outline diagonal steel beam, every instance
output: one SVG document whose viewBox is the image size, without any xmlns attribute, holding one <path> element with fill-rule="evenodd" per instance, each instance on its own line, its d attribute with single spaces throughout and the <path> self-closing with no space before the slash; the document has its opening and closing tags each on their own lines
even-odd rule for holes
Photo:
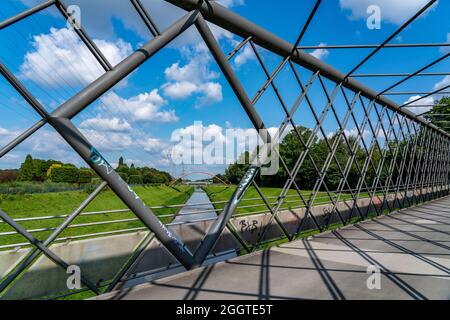
<svg viewBox="0 0 450 320">
<path fill-rule="evenodd" d="M 0 218 L 14 229 L 20 234 L 24 237 L 32 244 L 37 247 L 40 251 L 52 261 L 56 264 L 60 266 L 66 271 L 70 265 L 67 263 L 49 249 L 16 222 L 12 219 L 2 210 L 0 210 Z M 81 274 L 81 281 L 86 284 L 89 289 L 95 293 L 99 293 L 98 288 Z"/>
<path fill-rule="evenodd" d="M 110 187 L 117 195 L 149 229 L 153 231 L 157 237 L 175 257 L 182 264 L 188 269 L 194 265 L 194 260 L 192 255 L 186 247 L 159 219 L 154 216 L 150 210 L 136 194 L 122 179 L 114 170 L 103 157 L 88 141 L 69 119 L 87 106 L 90 99 L 95 99 L 136 68 L 157 51 L 195 22 L 198 12 L 193 12 L 183 17 L 160 36 L 155 38 L 142 48 L 133 54 L 111 71 L 105 74 L 84 90 L 50 114 L 46 113 L 45 109 L 8 70 L 7 79 L 36 111 L 43 115 L 48 122 L 72 147 Z M 85 106 L 81 101 L 87 103 Z"/>
<path fill-rule="evenodd" d="M 199 9 L 205 19 L 245 39 L 251 36 L 254 43 L 270 51 L 283 57 L 289 57 L 294 50 L 293 45 L 250 21 L 227 9 L 216 2 L 199 0 L 164 0 L 188 11 Z M 422 119 L 417 118 L 415 114 L 407 110 L 399 110 L 399 105 L 384 96 L 379 96 L 377 92 L 369 88 L 352 78 L 339 71 L 322 61 L 301 50 L 296 50 L 292 56 L 291 61 L 304 67 L 314 72 L 319 71 L 321 75 L 336 83 L 342 83 L 343 86 L 355 92 L 361 91 L 361 95 L 382 105 L 386 105 L 390 109 L 426 125 L 449 137 L 450 134 L 427 122 Z"/>
<path fill-rule="evenodd" d="M 167 29 L 159 36 L 151 40 L 120 63 L 111 70 L 105 73 L 55 110 L 51 114 L 52 117 L 63 117 L 71 119 L 118 83 L 160 50 L 193 24 L 199 12 L 195 11 L 184 16 Z M 45 124 L 47 120 L 40 120 L 20 136 L 0 150 L 0 157 L 2 157 L 8 152 L 20 144 Z M 0 70 L 2 75 L 11 83 L 6 67 L 0 63 Z"/>
<path fill-rule="evenodd" d="M 1 22 L 0 23 L 0 30 L 1 30 L 28 17 L 45 9 L 55 4 L 56 0 L 49 0 L 44 2 L 43 2 L 36 6 L 22 12 L 8 19 Z"/>
<path fill-rule="evenodd" d="M 404 23 L 393 33 L 368 55 L 360 62 L 349 72 L 347 73 L 346 78 L 350 76 L 373 56 L 395 37 L 403 30 L 414 21 L 434 4 L 435 4 L 437 0 L 431 0 L 427 3 L 409 19 Z"/>
<path fill-rule="evenodd" d="M 79 206 L 79 207 L 70 214 L 59 227 L 55 229 L 51 235 L 43 242 L 43 246 L 49 247 L 52 243 L 65 229 L 88 205 L 107 185 L 107 182 L 102 182 Z M 14 271 L 8 275 L 6 279 L 0 283 L 0 293 L 6 288 L 26 269 L 30 266 L 40 254 L 41 252 L 38 248 L 34 248 L 22 261 L 19 265 L 15 267 Z"/>
<path fill-rule="evenodd" d="M 256 111 L 252 102 L 247 95 L 245 90 L 234 72 L 222 50 L 217 42 L 203 17 L 199 16 L 195 23 L 195 25 L 205 43 L 209 49 L 227 81 L 235 94 L 240 103 L 265 145 L 271 143 L 271 139 L 262 120 Z M 197 266 L 202 263 L 218 239 L 220 234 L 223 230 L 238 204 L 254 179 L 260 168 L 258 165 L 252 165 L 248 170 L 233 194 L 229 202 L 217 220 L 212 223 L 208 229 L 207 234 L 203 238 L 197 250 L 193 256 Z"/>
<path fill-rule="evenodd" d="M 140 1 L 141 0 L 130 0 L 132 4 L 147 27 L 154 37 L 160 34 L 162 34 L 161 33 L 149 14 L 147 12 L 144 7 Z"/>
<path fill-rule="evenodd" d="M 417 75 L 423 71 L 429 68 L 443 60 L 450 56 L 450 52 L 432 62 L 421 68 L 415 72 L 410 74 L 403 79 L 395 83 L 384 90 L 380 92 L 380 95 L 384 94 L 390 90 L 396 87 L 413 77 Z"/>
<path fill-rule="evenodd" d="M 197 18 L 199 12 L 195 11 L 185 15 L 167 29 L 160 35 L 154 38 L 140 48 L 112 69 L 104 74 L 62 105 L 52 112 L 52 117 L 64 117 L 70 119 L 74 117 L 85 108 L 140 66 L 151 57 L 177 37 L 191 26 Z"/>
</svg>

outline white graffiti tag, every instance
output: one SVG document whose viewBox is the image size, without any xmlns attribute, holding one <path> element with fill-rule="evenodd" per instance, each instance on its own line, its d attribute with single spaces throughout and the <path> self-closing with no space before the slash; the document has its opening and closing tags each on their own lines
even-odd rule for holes
<svg viewBox="0 0 450 320">
<path fill-rule="evenodd" d="M 114 170 L 111 166 L 102 156 L 94 147 L 91 147 L 90 150 L 92 154 L 90 158 L 90 161 L 94 164 L 100 167 L 104 167 L 106 170 L 106 172 L 108 175 L 114 171 Z"/>
<path fill-rule="evenodd" d="M 168 237 L 172 239 L 181 250 L 184 250 L 184 246 L 168 229 L 160 220 L 159 223 L 160 226 L 164 231 Z"/>
<path fill-rule="evenodd" d="M 134 195 L 136 200 L 139 200 L 140 199 L 138 195 L 137 195 L 135 191 L 132 190 L 130 186 L 128 186 L 128 188 L 129 192 L 130 192 Z"/>
</svg>

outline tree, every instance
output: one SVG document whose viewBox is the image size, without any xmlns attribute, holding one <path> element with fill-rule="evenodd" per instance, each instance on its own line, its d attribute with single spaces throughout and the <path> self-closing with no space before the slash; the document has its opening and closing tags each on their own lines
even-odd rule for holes
<svg viewBox="0 0 450 320">
<path fill-rule="evenodd" d="M 123 174 L 124 178 L 125 177 L 125 175 L 128 180 L 129 172 L 129 168 L 127 164 L 125 162 L 123 157 L 121 156 L 119 159 L 118 165 L 116 170 L 119 174 Z M 125 181 L 127 181 L 126 179 Z"/>
<path fill-rule="evenodd" d="M 224 175 L 218 174 L 214 176 L 212 180 L 214 184 L 220 184 L 227 183 L 227 179 Z"/>
<path fill-rule="evenodd" d="M 33 181 L 38 181 L 42 182 L 46 180 L 48 175 L 47 174 L 48 171 L 51 166 L 55 164 L 59 164 L 62 165 L 61 161 L 49 160 L 33 159 Z"/>
<path fill-rule="evenodd" d="M 450 96 L 442 97 L 441 100 L 435 102 L 435 104 L 432 108 L 428 113 L 424 115 L 426 119 L 431 121 L 435 126 L 439 127 L 445 131 L 450 133 Z"/>
<path fill-rule="evenodd" d="M 244 154 L 242 154 L 239 160 L 233 164 L 232 164 L 226 169 L 225 174 L 226 180 L 230 181 L 230 182 L 235 184 L 239 183 L 242 178 L 247 170 L 248 170 L 249 164 L 249 152 L 246 151 Z"/>
<path fill-rule="evenodd" d="M 121 168 L 119 167 L 124 166 L 124 158 L 121 156 L 119 159 L 118 164 L 118 168 Z"/>
<path fill-rule="evenodd" d="M 119 175 L 122 179 L 123 180 L 126 182 L 128 182 L 128 178 L 129 178 L 128 174 L 124 172 L 118 172 Z"/>
<path fill-rule="evenodd" d="M 93 169 L 87 168 L 77 168 L 74 164 L 64 163 L 54 160 L 49 160 L 33 159 L 31 155 L 27 155 L 19 170 L 16 170 L 16 173 L 10 172 L 3 174 L 0 169 L 0 182 L 2 178 L 5 181 L 16 180 L 16 176 L 18 181 L 38 181 L 42 182 L 49 178 L 52 182 L 77 183 L 81 184 L 93 182 L 100 179 Z M 160 184 L 167 183 L 173 180 L 169 173 L 152 168 L 146 167 L 141 168 L 137 167 L 133 164 L 129 167 L 125 162 L 123 157 L 119 157 L 118 166 L 116 170 L 123 180 L 129 183 L 138 184 L 146 183 L 147 184 Z"/>
<path fill-rule="evenodd" d="M 137 170 L 134 164 L 130 164 L 132 165 L 130 166 L 128 174 L 131 176 L 135 175 L 139 175 L 140 173 L 138 169 Z"/>
<path fill-rule="evenodd" d="M 341 136 L 334 135 L 325 139 L 321 139 L 309 129 L 304 127 L 299 126 L 295 130 L 291 130 L 284 138 L 279 147 L 279 153 L 285 165 L 280 164 L 280 168 L 277 174 L 273 176 L 265 176 L 257 177 L 257 182 L 265 186 L 282 187 L 290 177 L 296 167 L 300 166 L 295 176 L 295 182 L 302 189 L 312 189 L 318 180 L 320 171 L 326 169 L 325 174 L 324 183 L 321 184 L 320 189 L 324 190 L 326 185 L 330 191 L 337 189 L 339 185 L 343 188 L 356 188 L 361 177 L 360 172 L 366 159 L 366 154 L 362 147 L 361 143 L 355 136 L 347 136 L 346 140 Z M 236 163 L 229 166 L 225 173 L 226 179 L 233 183 L 238 183 L 249 166 L 241 165 Z M 352 162 L 345 180 L 344 179 L 345 168 L 350 164 L 352 150 L 355 150 L 355 157 Z M 334 157 L 330 158 L 331 150 L 336 141 L 336 148 Z M 326 164 L 327 158 L 329 158 L 329 163 Z M 307 152 L 305 146 L 309 146 Z M 371 175 L 374 176 L 373 169 Z M 376 152 L 374 156 L 378 156 Z"/>
<path fill-rule="evenodd" d="M 25 161 L 21 164 L 21 166 L 19 170 L 18 181 L 32 181 L 33 179 L 34 171 L 33 164 L 33 160 L 32 156 L 29 154 L 25 157 Z"/>
<path fill-rule="evenodd" d="M 154 168 L 151 168 L 145 167 L 140 169 L 141 172 L 143 177 L 143 183 L 146 184 L 156 184 L 156 183 L 160 184 L 169 182 L 173 179 L 172 178 L 167 172 L 160 171 Z"/>
<path fill-rule="evenodd" d="M 47 178 L 50 178 L 51 174 L 53 169 L 57 168 L 61 168 L 62 166 L 62 164 L 56 163 L 54 164 L 52 164 L 48 169 L 46 173 Z"/>
<path fill-rule="evenodd" d="M 292 172 L 299 158 L 305 150 L 305 146 L 300 142 L 299 134 L 305 144 L 311 141 L 311 148 L 309 152 L 312 156 L 315 150 L 317 152 L 321 150 L 316 145 L 319 139 L 314 135 L 310 129 L 298 125 L 296 132 L 294 129 L 288 133 L 280 144 L 280 155 L 285 163 L 288 170 Z M 307 154 L 296 176 L 296 182 L 301 188 L 308 189 L 312 188 L 317 177 L 317 175 L 310 157 Z M 289 177 L 288 173 L 284 167 L 280 165 L 280 169 L 277 178 L 277 185 L 284 184 Z"/>
<path fill-rule="evenodd" d="M 140 175 L 130 175 L 128 181 L 129 184 L 143 184 L 143 177 Z"/>
<path fill-rule="evenodd" d="M 37 181 L 42 182 L 46 180 L 49 175 L 49 171 L 52 166 L 57 165 L 61 166 L 63 162 L 52 160 L 33 159 L 31 155 L 28 154 L 26 157 L 19 170 L 19 174 L 18 181 Z"/>
</svg>

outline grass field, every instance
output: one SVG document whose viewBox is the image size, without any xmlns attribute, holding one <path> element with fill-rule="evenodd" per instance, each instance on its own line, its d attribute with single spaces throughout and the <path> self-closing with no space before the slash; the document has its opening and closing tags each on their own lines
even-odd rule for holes
<svg viewBox="0 0 450 320">
<path fill-rule="evenodd" d="M 267 207 L 255 188 L 254 187 L 250 187 L 245 194 L 234 214 L 239 215 L 253 214 L 262 211 L 266 212 L 268 211 Z M 214 204 L 215 208 L 220 210 L 224 208 L 225 204 L 220 202 L 228 202 L 236 188 L 236 186 L 215 185 L 210 185 L 202 188 L 208 195 L 210 199 Z M 290 189 L 287 194 L 286 197 L 281 206 L 282 209 L 305 207 L 304 203 L 299 196 L 297 191 L 294 189 Z M 281 192 L 283 188 L 265 187 L 259 187 L 269 203 L 273 206 Z M 329 196 L 326 192 L 319 192 L 315 198 L 314 205 L 318 205 L 332 203 Z M 305 202 L 308 202 L 311 195 L 312 191 L 308 190 L 300 190 Z M 352 199 L 351 194 L 343 193 L 340 196 L 339 201 L 343 201 Z M 370 196 L 364 192 L 359 194 L 358 198 L 364 198 Z M 334 193 L 330 192 L 330 196 L 338 196 Z M 383 195 L 378 192 L 374 195 Z"/>
<path fill-rule="evenodd" d="M 263 211 L 267 212 L 267 207 L 254 187 L 250 187 L 241 201 L 238 208 L 235 213 L 239 215 L 251 214 L 256 212 Z M 205 192 L 207 193 L 212 202 L 217 202 L 228 201 L 232 195 L 236 187 L 232 186 L 228 187 L 219 185 L 211 185 L 204 188 Z M 289 190 L 281 208 L 286 209 L 300 207 L 304 207 L 304 203 L 300 198 L 296 190 Z M 260 189 L 270 204 L 274 205 L 281 192 L 281 188 L 263 187 Z M 319 192 L 314 203 L 318 205 L 332 202 L 326 192 Z M 307 203 L 312 191 L 305 190 L 300 191 Z M 217 203 L 213 205 L 218 209 L 223 209 L 226 203 Z M 340 198 L 341 201 L 351 198 L 351 196 L 347 194 L 342 194 Z"/>
<path fill-rule="evenodd" d="M 0 195 L 0 208 L 15 219 L 69 214 L 79 206 L 88 195 L 87 191 L 69 191 L 62 192 L 16 195 Z M 137 186 L 132 189 L 141 197 L 147 206 L 163 206 L 184 204 L 193 192 L 193 188 L 188 186 L 178 186 L 174 188 L 163 185 L 159 186 Z M 144 225 L 139 221 L 128 221 L 102 225 L 68 228 L 58 237 L 68 237 L 94 233 L 141 227 Z M 126 205 L 110 190 L 105 190 L 96 197 L 83 212 L 127 209 Z M 87 216 L 78 216 L 71 225 L 136 218 L 132 212 L 122 212 L 120 213 L 105 213 Z M 54 228 L 61 224 L 64 218 L 55 218 L 36 221 L 20 221 L 20 225 L 27 229 Z M 0 245 L 27 242 L 22 235 L 12 235 L 0 236 Z M 180 208 L 163 208 L 152 210 L 158 215 L 176 214 Z M 51 231 L 43 231 L 31 233 L 40 240 L 44 240 L 50 235 Z M 3 221 L 0 225 L 0 233 L 15 231 Z M 171 218 L 163 218 L 163 222 L 169 222 Z"/>
<path fill-rule="evenodd" d="M 67 215 L 77 208 L 88 195 L 88 191 L 80 190 L 74 191 L 25 194 L 10 195 L 4 194 L 0 195 L 0 208 L 15 219 L 51 216 Z M 82 235 L 144 227 L 140 221 L 120 221 L 120 220 L 137 218 L 132 212 L 118 212 L 114 213 L 104 213 L 93 215 L 80 215 L 72 223 L 70 227 L 63 231 L 59 238 L 74 237 Z M 133 188 L 147 206 L 164 206 L 184 204 L 193 192 L 193 187 L 185 186 L 170 187 L 163 185 L 159 186 L 137 186 Z M 83 212 L 127 209 L 126 205 L 110 190 L 105 190 L 98 195 Z M 267 212 L 267 208 L 254 187 L 250 186 L 234 215 L 244 215 L 262 212 Z M 204 188 L 212 202 L 220 202 L 214 204 L 215 208 L 221 210 L 234 192 L 236 186 L 211 185 Z M 31 221 L 19 221 L 20 225 L 29 230 L 58 227 L 62 222 L 64 217 Z M 1 234 L 15 231 L 0 219 L 0 246 L 5 245 L 28 242 L 20 234 L 2 235 Z M 295 190 L 289 190 L 281 208 L 283 209 L 303 207 L 303 203 Z M 261 190 L 272 206 L 281 192 L 281 188 L 263 187 Z M 182 207 L 175 208 L 161 208 L 153 210 L 158 216 L 176 214 Z M 315 201 L 315 206 L 324 203 L 330 203 L 330 199 L 325 192 L 319 192 Z M 34 236 L 40 240 L 45 240 L 53 230 L 32 232 Z M 113 223 L 90 226 L 74 226 L 92 223 L 99 223 L 109 221 L 118 221 Z M 311 195 L 311 191 L 305 190 L 301 192 L 306 202 Z M 166 223 L 171 221 L 172 217 L 161 217 L 162 222 Z M 347 194 L 342 194 L 340 200 L 346 200 L 352 197 Z"/>
</svg>

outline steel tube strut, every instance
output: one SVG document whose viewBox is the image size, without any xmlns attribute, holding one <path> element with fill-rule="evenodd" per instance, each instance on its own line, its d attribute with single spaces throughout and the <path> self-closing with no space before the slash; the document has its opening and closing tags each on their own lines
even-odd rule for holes
<svg viewBox="0 0 450 320">
<path fill-rule="evenodd" d="M 350 76 L 373 56 L 379 51 L 387 44 L 398 34 L 414 21 L 417 18 L 421 15 L 434 4 L 435 4 L 437 0 L 430 0 L 429 2 L 424 5 L 426 6 L 424 6 L 409 19 L 405 22 L 392 34 L 385 40 L 374 50 L 368 55 L 349 72 L 347 73 L 346 78 Z"/>
<path fill-rule="evenodd" d="M 60 266 L 67 271 L 69 264 L 67 263 L 45 246 L 37 239 L 7 215 L 4 211 L 0 210 L 0 218 L 4 221 L 24 237 L 32 244 L 35 246 L 54 263 Z M 92 291 L 97 294 L 100 294 L 96 286 L 81 274 L 81 281 Z"/>
<path fill-rule="evenodd" d="M 156 36 L 160 34 L 160 32 L 156 25 L 153 21 L 150 16 L 145 9 L 142 4 L 139 0 L 130 0 L 132 4 L 135 8 L 137 12 L 153 36 Z"/>
<path fill-rule="evenodd" d="M 169 251 L 182 264 L 188 269 L 192 267 L 193 263 L 193 258 L 188 250 L 173 233 L 169 231 L 165 225 L 157 218 L 138 196 L 123 180 L 120 176 L 87 140 L 68 118 L 47 116 L 47 120 L 64 139 L 91 167 L 108 185 L 114 192 L 149 229 L 154 232 L 158 239 Z M 38 101 L 31 96 L 23 86 L 19 83 L 17 79 L 11 78 L 15 83 L 15 86 L 20 87 L 20 92 L 24 95 L 28 95 L 32 105 L 38 109 L 43 108 Z"/>
<path fill-rule="evenodd" d="M 198 9 L 202 14 L 205 19 L 245 39 L 251 36 L 254 43 L 270 51 L 283 57 L 289 57 L 294 49 L 293 45 L 261 27 L 218 4 L 218 3 L 211 1 L 206 2 L 201 0 L 164 0 L 188 11 Z M 320 71 L 320 75 L 336 83 L 342 83 L 343 86 L 355 92 L 361 92 L 362 96 L 375 101 L 380 104 L 385 105 L 390 109 L 397 112 L 402 115 L 421 123 L 438 131 L 450 138 L 450 134 L 433 125 L 428 123 L 422 119 L 416 117 L 415 114 L 407 110 L 401 110 L 397 104 L 383 95 L 379 96 L 377 92 L 371 89 L 352 78 L 337 70 L 326 63 L 301 50 L 296 50 L 290 60 L 314 72 Z"/>
<path fill-rule="evenodd" d="M 182 242 L 160 221 L 108 163 L 88 141 L 69 119 L 87 106 L 79 103 L 73 104 L 64 104 L 51 114 L 46 113 L 45 109 L 5 67 L 4 72 L 6 78 L 33 108 L 42 115 L 71 146 L 109 186 L 117 195 L 150 230 L 154 232 L 158 239 L 180 263 L 188 269 L 195 265 L 193 256 Z M 198 12 L 194 12 L 183 17 L 159 37 L 155 38 L 136 53 L 132 55 L 116 68 L 102 76 L 101 86 L 104 91 L 94 90 L 97 86 L 89 86 L 75 97 L 84 102 L 101 95 L 107 90 L 107 86 L 112 85 L 132 71 L 154 53 L 184 30 L 195 21 Z M 82 94 L 88 92 L 89 96 Z"/>
<path fill-rule="evenodd" d="M 406 77 L 412 75 L 409 73 L 381 73 L 377 74 L 353 74 L 352 76 L 353 78 L 360 77 Z M 426 72 L 422 73 L 418 73 L 414 75 L 415 77 L 422 76 L 443 76 L 450 75 L 450 72 Z"/>
<path fill-rule="evenodd" d="M 26 18 L 31 15 L 32 15 L 49 7 L 54 4 L 55 4 L 56 0 L 49 0 L 33 7 L 16 15 L 1 22 L 0 23 L 0 30 L 1 30 L 9 26 Z"/>
<path fill-rule="evenodd" d="M 185 246 L 152 212 L 139 197 L 120 176 L 85 138 L 69 119 L 65 118 L 51 118 L 51 124 L 83 159 L 89 164 L 100 177 L 108 183 L 108 185 L 114 192 L 130 209 L 150 230 L 154 232 L 158 239 L 180 263 L 184 265 L 187 269 L 191 269 L 193 257 Z"/>
<path fill-rule="evenodd" d="M 244 88 L 240 83 L 236 75 L 227 60 L 220 47 L 206 23 L 202 17 L 199 16 L 195 24 L 200 34 L 214 57 L 227 80 L 254 126 L 258 130 L 262 130 L 266 128 L 263 122 L 253 105 Z M 265 135 L 260 138 L 262 138 L 264 143 L 270 142 L 270 138 Z"/>
<path fill-rule="evenodd" d="M 109 71 L 112 69 L 112 65 L 110 63 L 95 43 L 87 34 L 82 26 L 74 26 L 73 29 L 77 34 L 86 46 L 91 53 L 99 63 L 105 71 Z M 66 20 L 70 21 L 70 15 L 67 8 L 62 0 L 56 0 L 55 4 L 57 8 Z"/>
<path fill-rule="evenodd" d="M 53 112 L 51 116 L 72 118 L 80 112 L 99 97 L 132 72 L 171 41 L 192 25 L 196 18 L 198 12 L 194 12 L 188 14 L 180 19 L 159 36 L 153 39 L 109 71 L 104 74 L 55 110 Z M 25 132 L 11 142 L 0 150 L 0 158 L 10 151 L 25 140 L 40 128 L 46 124 L 46 120 L 41 119 Z M 7 79 L 6 67 L 0 63 L 0 70 L 3 76 Z"/>
<path fill-rule="evenodd" d="M 22 133 L 13 140 L 6 145 L 1 149 L 0 150 L 0 159 L 4 156 L 18 145 L 24 141 L 30 136 L 37 131 L 46 124 L 46 120 L 42 119 L 37 122 L 31 127 Z"/>
<path fill-rule="evenodd" d="M 198 10 L 186 15 L 177 21 L 160 35 L 154 38 L 116 66 L 110 71 L 104 74 L 80 92 L 63 104 L 51 114 L 54 117 L 65 117 L 71 119 L 89 105 L 137 68 L 188 28 L 194 23 L 198 14 Z"/>
<path fill-rule="evenodd" d="M 321 0 L 317 0 L 311 12 L 308 17 L 308 18 L 301 31 L 296 41 L 293 46 L 293 50 L 295 50 L 297 49 L 300 42 L 307 30 L 319 7 L 321 3 Z"/>
<path fill-rule="evenodd" d="M 312 49 L 363 49 L 376 48 L 380 45 L 374 44 L 365 44 L 361 45 L 326 45 L 300 46 L 296 47 L 303 50 Z M 412 43 L 402 44 L 399 43 L 395 44 L 387 44 L 382 48 L 406 48 L 427 47 L 446 47 L 450 46 L 450 43 Z"/>
<path fill-rule="evenodd" d="M 56 228 L 53 232 L 43 243 L 44 246 L 47 247 L 64 231 L 66 227 L 70 225 L 73 221 L 89 204 L 107 185 L 107 182 L 102 182 L 79 206 L 79 207 L 68 216 L 60 226 Z M 27 255 L 27 256 L 14 270 L 4 281 L 0 283 L 0 293 L 23 272 L 41 253 L 40 249 L 36 248 Z"/>
<path fill-rule="evenodd" d="M 230 65 L 227 59 L 206 23 L 203 17 L 199 16 L 195 23 L 197 29 L 208 47 L 242 106 L 246 112 L 255 128 L 258 132 L 264 144 L 270 143 L 271 140 L 263 122 L 256 111 L 253 105 Z M 260 168 L 257 166 L 251 166 L 241 181 L 229 202 L 219 217 L 208 229 L 207 233 L 201 242 L 194 256 L 197 266 L 202 263 L 218 239 L 220 234 L 223 230 L 234 211 L 248 188 L 254 179 Z"/>
</svg>

